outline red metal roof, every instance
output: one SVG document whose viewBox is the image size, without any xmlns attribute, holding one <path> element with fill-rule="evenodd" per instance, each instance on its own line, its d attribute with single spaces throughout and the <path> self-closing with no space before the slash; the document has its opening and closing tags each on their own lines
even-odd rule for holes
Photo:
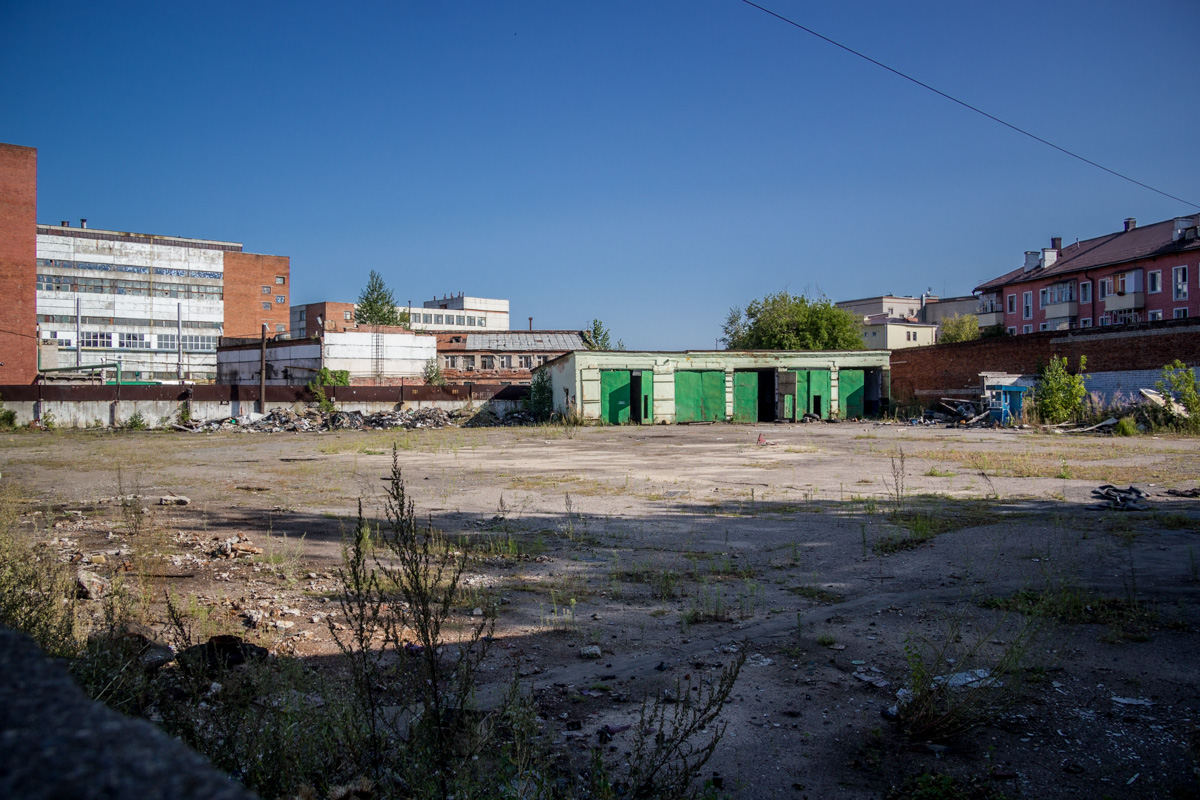
<svg viewBox="0 0 1200 800">
<path fill-rule="evenodd" d="M 1026 272 L 1021 267 L 974 288 L 976 292 L 987 291 L 1027 280 L 1042 279 L 1151 257 L 1200 249 L 1200 238 L 1173 240 L 1174 219 L 1171 219 L 1074 243 L 1062 248 L 1057 261 L 1048 268 L 1040 268 Z M 1199 216 L 1193 215 L 1193 225 Z"/>
</svg>

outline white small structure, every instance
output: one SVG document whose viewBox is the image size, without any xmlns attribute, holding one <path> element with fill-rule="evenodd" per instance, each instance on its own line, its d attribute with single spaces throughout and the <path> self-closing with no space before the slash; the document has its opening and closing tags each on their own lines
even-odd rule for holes
<svg viewBox="0 0 1200 800">
<path fill-rule="evenodd" d="M 357 330 L 327 333 L 323 336 L 305 339 L 269 339 L 266 343 L 266 384 L 285 385 L 307 383 L 323 368 L 333 372 L 346 371 L 351 385 L 391 385 L 420 378 L 427 363 L 437 358 L 437 338 L 432 335 L 416 333 L 400 328 L 380 326 L 364 327 Z M 255 339 L 224 339 L 217 352 L 217 383 L 258 385 L 262 371 L 263 342 Z"/>
</svg>

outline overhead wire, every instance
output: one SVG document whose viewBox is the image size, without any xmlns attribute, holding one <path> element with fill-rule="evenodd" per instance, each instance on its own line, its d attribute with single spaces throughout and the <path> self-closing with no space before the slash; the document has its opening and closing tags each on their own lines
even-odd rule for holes
<svg viewBox="0 0 1200 800">
<path fill-rule="evenodd" d="M 883 69 L 1001 125 L 1069 156 L 1117 177 L 1165 197 L 1190 206 L 1200 208 L 1200 204 L 1176 196 L 1112 169 L 1065 148 L 940 90 L 935 87 L 820 33 L 798 22 L 750 0 L 741 0 L 741 2 Z"/>
</svg>

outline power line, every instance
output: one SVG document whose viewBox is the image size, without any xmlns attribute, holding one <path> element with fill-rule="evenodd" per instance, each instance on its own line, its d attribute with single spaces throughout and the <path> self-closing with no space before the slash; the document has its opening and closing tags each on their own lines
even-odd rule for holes
<svg viewBox="0 0 1200 800">
<path fill-rule="evenodd" d="M 1124 180 L 1168 198 L 1200 209 L 1200 204 L 1180 198 L 1123 174 L 1058 145 L 957 98 L 852 48 L 830 38 L 789 18 L 749 0 L 740 0 L 744 3 L 879 67 L 1012 130 L 1069 156 Z"/>
</svg>

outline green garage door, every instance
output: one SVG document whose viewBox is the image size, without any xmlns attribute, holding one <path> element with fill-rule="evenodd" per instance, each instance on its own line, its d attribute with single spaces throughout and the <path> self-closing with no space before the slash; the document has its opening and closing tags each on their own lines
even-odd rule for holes
<svg viewBox="0 0 1200 800">
<path fill-rule="evenodd" d="M 864 393 L 865 373 L 861 370 L 839 370 L 839 405 L 843 419 L 862 418 L 864 414 Z"/>
<path fill-rule="evenodd" d="M 831 381 L 830 372 L 826 370 L 796 370 L 797 383 L 796 388 L 796 395 L 795 418 L 799 420 L 805 413 L 812 413 L 823 419 L 828 419 L 830 415 Z"/>
<path fill-rule="evenodd" d="M 630 372 L 626 370 L 602 370 L 600 374 L 601 380 L 601 416 L 603 420 L 611 424 L 622 424 L 630 422 L 631 380 Z"/>
<path fill-rule="evenodd" d="M 721 371 L 681 371 L 675 373 L 676 422 L 721 421 L 725 419 L 725 373 Z"/>
<path fill-rule="evenodd" d="M 734 372 L 734 405 L 733 422 L 738 423 L 756 423 L 758 419 L 758 374 L 754 372 Z"/>
</svg>

